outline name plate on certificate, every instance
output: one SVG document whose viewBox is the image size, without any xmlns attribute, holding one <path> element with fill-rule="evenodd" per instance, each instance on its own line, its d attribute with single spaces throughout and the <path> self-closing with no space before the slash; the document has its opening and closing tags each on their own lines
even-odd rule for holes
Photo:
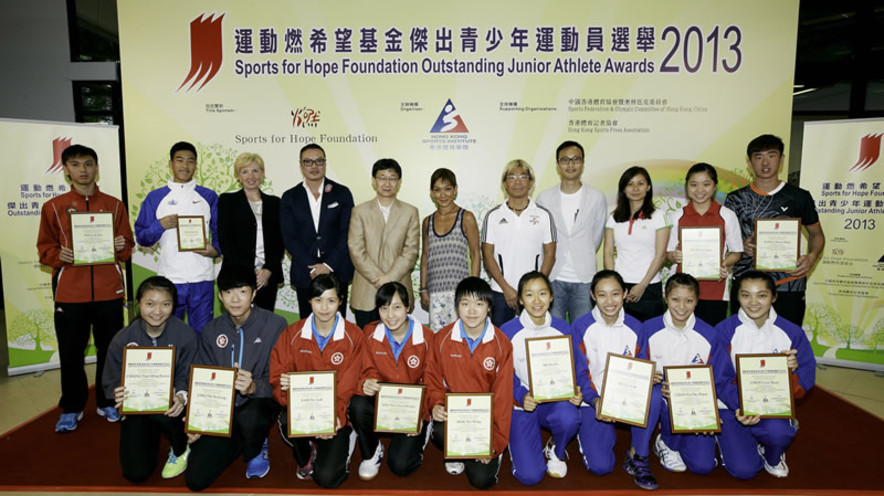
<svg viewBox="0 0 884 496">
<path fill-rule="evenodd" d="M 567 400 L 576 395 L 576 383 L 571 336 L 564 336 L 532 338 L 525 340 L 529 382 L 529 388 L 534 399 L 539 403 Z"/>
<path fill-rule="evenodd" d="M 178 216 L 178 224 L 177 231 L 179 251 L 187 251 L 202 250 L 207 247 L 207 243 L 205 227 L 205 218 L 202 216 Z"/>
<path fill-rule="evenodd" d="M 720 432 L 721 423 L 718 413 L 717 398 L 712 368 L 709 364 L 702 366 L 680 366 L 664 367 L 664 373 L 669 385 L 669 408 L 671 423 L 672 433 L 705 433 Z"/>
<path fill-rule="evenodd" d="M 325 434 L 334 434 L 336 425 L 336 371 L 293 372 L 289 373 L 290 383 L 288 393 L 288 437 L 312 437 Z"/>
<path fill-rule="evenodd" d="M 801 225 L 800 218 L 775 218 L 773 219 L 755 219 L 755 269 L 763 271 L 785 271 L 794 270 L 797 266 L 797 261 L 799 257 Z"/>
<path fill-rule="evenodd" d="M 236 369 L 230 368 L 192 365 L 190 373 L 189 397 L 185 432 L 190 433 L 197 433 L 203 435 L 222 437 L 231 437 L 232 416 L 235 398 L 235 386 Z"/>
<path fill-rule="evenodd" d="M 721 245 L 722 235 L 721 227 L 682 227 L 679 232 L 681 245 L 682 257 L 681 271 L 689 274 L 700 280 L 718 280 L 720 276 L 721 259 L 722 251 Z"/>
<path fill-rule="evenodd" d="M 412 434 L 420 432 L 425 389 L 424 385 L 378 384 L 380 388 L 376 394 L 374 428 L 375 432 L 408 433 Z"/>
<path fill-rule="evenodd" d="M 91 265 L 116 263 L 115 257 L 113 212 L 71 212 L 70 216 L 71 228 L 71 242 L 74 260 L 73 265 Z"/>
<path fill-rule="evenodd" d="M 599 415 L 624 423 L 641 427 L 647 427 L 650 399 L 655 369 L 654 362 L 608 353 L 603 388 L 599 403 Z"/>
<path fill-rule="evenodd" d="M 160 414 L 170 410 L 172 399 L 176 351 L 174 347 L 125 347 L 123 351 L 122 376 L 121 384 L 126 390 L 126 399 L 122 402 L 121 413 L 129 415 L 142 414 Z"/>
<path fill-rule="evenodd" d="M 488 458 L 493 456 L 492 440 L 493 410 L 493 393 L 447 393 L 445 403 L 447 418 L 445 425 L 445 448 L 444 459 L 465 459 Z"/>
<path fill-rule="evenodd" d="M 736 358 L 737 380 L 742 414 L 748 416 L 759 415 L 763 418 L 794 418 L 794 401 L 791 384 L 791 373 L 788 367 L 787 355 L 775 354 L 737 354 Z"/>
</svg>

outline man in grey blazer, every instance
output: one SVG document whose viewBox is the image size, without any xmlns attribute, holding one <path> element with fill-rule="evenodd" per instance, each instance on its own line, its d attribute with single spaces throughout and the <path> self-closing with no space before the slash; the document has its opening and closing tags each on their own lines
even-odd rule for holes
<svg viewBox="0 0 884 496">
<path fill-rule="evenodd" d="M 576 141 L 564 141 L 556 150 L 557 171 L 561 179 L 561 183 L 539 194 L 536 201 L 552 213 L 557 232 L 556 262 L 550 275 L 553 284 L 554 300 L 551 315 L 572 321 L 591 311 L 593 305 L 590 295 L 590 283 L 597 270 L 596 252 L 602 240 L 607 212 L 607 204 L 603 193 L 596 188 L 582 183 L 581 178 L 584 168 L 584 148 Z"/>
<path fill-rule="evenodd" d="M 358 326 L 362 327 L 380 318 L 374 304 L 377 289 L 387 282 L 398 281 L 408 289 L 410 313 L 414 300 L 411 277 L 419 253 L 420 239 L 420 218 L 417 208 L 396 198 L 401 182 L 402 173 L 400 165 L 393 159 L 383 158 L 374 163 L 372 170 L 372 185 L 377 193 L 376 197 L 355 207 L 352 213 L 347 242 L 355 271 L 350 301 Z"/>
</svg>

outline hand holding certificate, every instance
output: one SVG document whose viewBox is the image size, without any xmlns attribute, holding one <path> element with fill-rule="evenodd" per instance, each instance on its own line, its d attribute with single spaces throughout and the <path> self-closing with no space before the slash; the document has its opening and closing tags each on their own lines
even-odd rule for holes
<svg viewBox="0 0 884 496">
<path fill-rule="evenodd" d="M 382 432 L 415 434 L 420 432 L 425 386 L 421 385 L 381 384 L 376 396 L 374 427 L 375 432 Z"/>
<path fill-rule="evenodd" d="M 672 433 L 705 433 L 720 432 L 720 419 L 718 413 L 717 399 L 712 368 L 709 364 L 702 366 L 686 366 L 664 367 L 664 373 L 669 386 L 669 407 L 671 423 Z"/>
<path fill-rule="evenodd" d="M 611 419 L 632 425 L 643 427 L 647 426 L 648 415 L 655 368 L 655 364 L 649 361 L 608 353 L 604 383 L 601 396 L 599 401 L 598 414 Z"/>
<path fill-rule="evenodd" d="M 445 403 L 445 408 L 447 412 L 447 419 L 445 423 L 444 458 L 449 459 L 465 459 L 488 458 L 493 456 L 492 440 L 493 412 L 493 393 L 447 393 Z"/>
<path fill-rule="evenodd" d="M 791 384 L 791 373 L 788 366 L 788 356 L 783 354 L 737 354 L 736 358 L 737 380 L 740 399 L 740 408 L 744 416 L 751 416 L 758 415 L 762 418 L 794 418 L 794 401 Z"/>
<path fill-rule="evenodd" d="M 558 336 L 525 339 L 530 392 L 534 399 L 539 403 L 568 400 L 577 394 L 571 336 Z"/>
<path fill-rule="evenodd" d="M 121 386 L 126 389 L 126 396 L 122 404 L 121 413 L 129 415 L 140 414 L 163 414 L 171 408 L 173 388 L 175 357 L 175 347 L 125 347 L 123 351 L 123 361 Z"/>
<path fill-rule="evenodd" d="M 109 264 L 116 262 L 115 254 L 113 212 L 70 212 L 73 259 L 73 265 L 86 265 Z"/>
<path fill-rule="evenodd" d="M 205 226 L 205 218 L 202 216 L 185 216 L 179 215 L 177 219 L 178 221 L 177 231 L 179 251 L 193 251 L 206 249 L 207 245 Z"/>
<path fill-rule="evenodd" d="M 763 271 L 789 271 L 797 268 L 797 261 L 800 255 L 799 250 L 801 227 L 801 219 L 793 218 L 775 218 L 771 219 L 755 219 L 755 269 Z"/>
<path fill-rule="evenodd" d="M 682 254 L 681 272 L 690 274 L 699 280 L 719 280 L 720 274 L 722 247 L 722 232 L 720 226 L 714 227 L 682 227 L 679 232 Z"/>
<path fill-rule="evenodd" d="M 288 404 L 288 437 L 314 437 L 318 435 L 325 435 L 334 434 L 336 430 L 336 371 L 293 372 L 289 373 Z"/>
<path fill-rule="evenodd" d="M 191 369 L 186 426 L 185 431 L 189 433 L 230 438 L 232 429 L 232 419 L 235 397 L 235 386 L 236 369 L 228 368 L 192 365 Z"/>
</svg>

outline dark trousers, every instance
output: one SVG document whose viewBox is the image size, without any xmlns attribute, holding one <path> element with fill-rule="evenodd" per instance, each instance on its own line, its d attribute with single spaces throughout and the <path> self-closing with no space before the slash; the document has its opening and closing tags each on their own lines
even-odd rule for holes
<svg viewBox="0 0 884 496">
<path fill-rule="evenodd" d="M 279 408 L 273 398 L 251 398 L 244 404 L 234 408 L 232 435 L 228 438 L 203 435 L 191 445 L 191 451 L 185 476 L 187 487 L 194 491 L 205 489 L 215 481 L 236 458 L 241 456 L 246 462 L 259 454 Z"/>
<path fill-rule="evenodd" d="M 663 300 L 662 287 L 662 283 L 659 282 L 648 285 L 639 301 L 630 303 L 628 302 L 624 304 L 625 313 L 630 315 L 642 322 L 661 315 L 665 312 L 666 308 Z M 626 283 L 627 289 L 631 290 L 636 284 Z"/>
<path fill-rule="evenodd" d="M 160 439 L 162 434 L 170 440 L 173 452 L 177 456 L 183 455 L 187 447 L 187 439 L 182 420 L 183 416 L 171 417 L 161 414 L 153 415 L 127 415 L 120 423 L 121 428 L 119 453 L 123 476 L 128 480 L 134 483 L 141 483 L 150 477 L 156 468 L 159 453 Z"/>
<path fill-rule="evenodd" d="M 274 311 L 279 285 L 277 284 L 269 284 L 258 290 L 253 301 L 257 307 L 273 312 Z"/>
<path fill-rule="evenodd" d="M 498 481 L 498 476 L 500 465 L 501 455 L 497 455 L 487 465 L 475 460 L 456 460 L 464 463 L 465 472 L 470 483 L 478 489 L 488 489 L 494 486 Z M 433 444 L 444 452 L 444 431 L 445 423 L 433 421 L 432 436 Z"/>
<path fill-rule="evenodd" d="M 348 478 L 350 457 L 355 446 L 355 435 L 351 437 L 353 431 L 350 426 L 341 427 L 331 440 L 322 440 L 308 437 L 288 438 L 288 416 L 286 411 L 282 411 L 278 417 L 280 434 L 284 442 L 291 447 L 295 460 L 299 467 L 304 467 L 310 464 L 315 449 L 315 456 L 313 460 L 313 470 L 312 479 L 322 488 L 334 488 L 339 486 Z"/>
<path fill-rule="evenodd" d="M 375 322 L 380 320 L 379 312 L 376 310 L 366 311 L 353 309 L 354 314 L 356 323 L 360 328 L 363 328 L 370 323 Z"/>
<path fill-rule="evenodd" d="M 298 302 L 299 318 L 303 319 L 309 316 L 312 312 L 312 308 L 310 304 L 310 287 L 304 288 L 293 287 L 296 292 Z M 339 310 L 342 315 L 346 315 L 348 283 L 342 283 L 342 295 Z"/>
<path fill-rule="evenodd" d="M 62 395 L 58 406 L 66 413 L 76 413 L 84 409 L 88 396 L 88 382 L 84 368 L 84 354 L 87 347 L 91 329 L 96 350 L 96 384 L 101 384 L 102 377 L 108 346 L 113 337 L 123 326 L 123 298 L 116 300 L 80 303 L 55 303 L 54 321 L 59 353 Z M 102 387 L 95 387 L 97 407 L 114 406 L 113 398 L 106 398 Z"/>
<path fill-rule="evenodd" d="M 516 315 L 516 311 L 509 307 L 506 303 L 505 298 L 503 293 L 494 291 L 493 294 L 493 301 L 492 299 L 493 306 L 491 316 L 492 323 L 499 328 L 506 322 L 513 319 Z"/>
<path fill-rule="evenodd" d="M 396 476 L 407 476 L 419 468 L 422 462 L 424 449 L 428 440 L 427 434 L 428 432 L 429 422 L 423 422 L 421 432 L 415 436 L 410 436 L 401 433 L 393 434 L 386 455 L 388 467 Z M 351 424 L 357 435 L 363 460 L 370 459 L 374 454 L 380 441 L 378 435 L 374 430 L 375 397 L 371 396 L 354 395 L 351 398 L 348 410 L 348 416 Z"/>
<path fill-rule="evenodd" d="M 727 318 L 728 306 L 728 302 L 723 300 L 704 300 L 700 299 L 694 312 L 696 317 L 713 327 Z"/>
</svg>

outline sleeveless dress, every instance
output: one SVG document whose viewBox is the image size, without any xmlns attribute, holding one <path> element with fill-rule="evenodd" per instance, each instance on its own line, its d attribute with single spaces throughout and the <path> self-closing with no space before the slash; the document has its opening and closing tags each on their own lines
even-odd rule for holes
<svg viewBox="0 0 884 496">
<path fill-rule="evenodd" d="M 429 326 L 433 332 L 437 332 L 457 319 L 456 305 L 454 301 L 455 290 L 460 281 L 469 276 L 469 246 L 467 238 L 463 230 L 463 217 L 465 209 L 459 208 L 455 222 L 452 227 L 446 234 L 438 235 L 435 229 L 435 213 L 430 215 L 428 226 L 427 289 L 430 298 L 429 319 Z"/>
</svg>

